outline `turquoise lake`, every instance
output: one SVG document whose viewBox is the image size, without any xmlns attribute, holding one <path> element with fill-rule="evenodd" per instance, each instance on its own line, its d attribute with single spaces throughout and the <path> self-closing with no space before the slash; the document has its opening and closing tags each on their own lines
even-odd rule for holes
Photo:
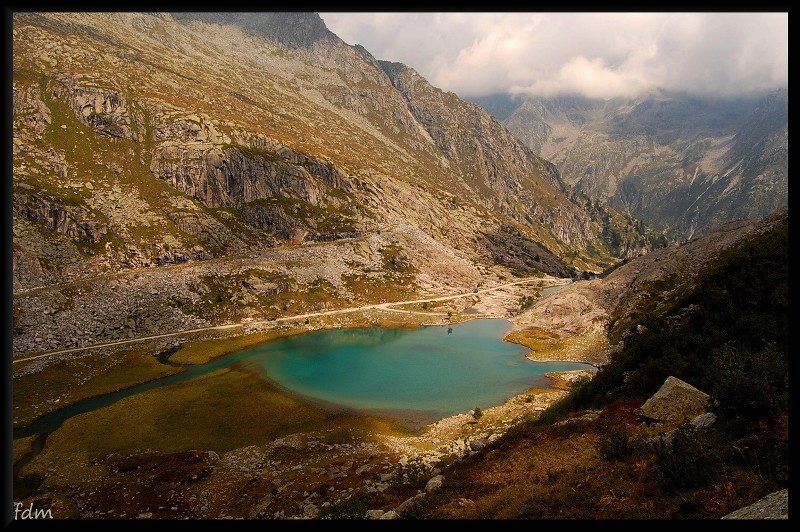
<svg viewBox="0 0 800 532">
<path fill-rule="evenodd" d="M 532 387 L 550 387 L 544 373 L 589 368 L 586 364 L 567 362 L 534 362 L 525 358 L 528 348 L 503 341 L 502 337 L 513 326 L 509 321 L 497 319 L 478 319 L 451 326 L 425 326 L 414 329 L 394 329 L 370 328 L 317 331 L 272 342 L 236 355 L 238 359 L 260 364 L 270 378 L 289 389 L 311 397 L 362 410 L 389 410 L 424 411 L 442 416 L 466 412 L 477 406 L 483 408 L 501 404 L 508 398 Z"/>
</svg>

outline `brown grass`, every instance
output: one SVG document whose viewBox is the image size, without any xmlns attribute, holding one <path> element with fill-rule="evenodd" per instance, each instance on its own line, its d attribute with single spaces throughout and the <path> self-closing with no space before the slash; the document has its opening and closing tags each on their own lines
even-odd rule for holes
<svg viewBox="0 0 800 532">
<path fill-rule="evenodd" d="M 62 485 L 85 482 L 103 473 L 91 465 L 114 453 L 139 453 L 147 449 L 169 452 L 203 449 L 221 452 L 252 445 L 265 445 L 278 437 L 297 432 L 318 432 L 322 441 L 332 442 L 373 439 L 376 432 L 402 434 L 403 428 L 390 421 L 354 416 L 345 412 L 325 409 L 278 387 L 245 365 L 235 365 L 187 381 L 155 389 L 128 397 L 106 407 L 71 418 L 49 436 L 44 450 L 26 466 L 25 474 L 36 473 L 47 476 L 47 483 Z"/>
<path fill-rule="evenodd" d="M 16 428 L 29 425 L 37 418 L 45 414 L 83 399 L 108 393 L 182 371 L 178 368 L 161 364 L 148 350 L 143 349 L 104 354 L 92 351 L 87 356 L 56 361 L 49 364 L 43 369 L 35 373 L 13 378 L 13 413 Z"/>
<path fill-rule="evenodd" d="M 542 358 L 546 359 L 565 349 L 565 343 L 559 336 L 552 332 L 536 327 L 531 327 L 524 329 L 511 331 L 506 335 L 505 340 L 509 342 L 517 343 L 526 347 L 530 348 L 533 352 L 531 356 L 538 359 Z"/>
<path fill-rule="evenodd" d="M 301 333 L 304 329 L 297 329 L 274 331 L 246 335 L 235 337 L 226 337 L 188 343 L 183 345 L 179 350 L 170 357 L 170 362 L 177 364 L 186 364 L 197 365 L 204 364 L 218 358 L 250 348 L 276 339 L 290 336 Z"/>
</svg>

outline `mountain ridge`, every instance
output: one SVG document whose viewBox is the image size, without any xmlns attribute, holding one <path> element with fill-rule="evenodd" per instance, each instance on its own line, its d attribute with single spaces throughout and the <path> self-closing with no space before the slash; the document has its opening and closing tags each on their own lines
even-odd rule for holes
<svg viewBox="0 0 800 532">
<path fill-rule="evenodd" d="M 603 241 L 600 220 L 591 220 L 571 201 L 553 168 L 526 151 L 489 116 L 426 84 L 412 102 L 402 96 L 374 58 L 332 36 L 304 41 L 298 49 L 274 48 L 234 27 L 186 21 L 173 29 L 170 15 L 107 15 L 118 20 L 112 35 L 101 34 L 101 25 L 77 15 L 18 14 L 19 25 L 27 20 L 51 35 L 29 56 L 52 74 L 44 81 L 17 69 L 27 88 L 15 91 L 15 109 L 30 114 L 34 129 L 26 133 L 19 122 L 15 150 L 26 140 L 35 140 L 48 128 L 50 95 L 66 100 L 80 122 L 107 137 L 131 142 L 129 150 L 138 153 L 142 172 L 148 172 L 201 203 L 202 214 L 193 213 L 191 224 L 185 214 L 171 213 L 164 222 L 176 238 L 168 245 L 184 256 L 213 256 L 221 252 L 202 227 L 218 227 L 243 222 L 251 227 L 236 229 L 240 238 L 270 241 L 270 233 L 287 242 L 357 233 L 367 227 L 375 231 L 375 210 L 388 208 L 394 218 L 409 216 L 444 240 L 448 231 L 475 232 L 458 221 L 443 224 L 438 222 L 472 202 L 488 217 L 490 210 L 512 218 L 527 238 L 559 255 L 595 248 L 594 259 L 584 255 L 581 260 L 607 262 L 612 254 Z M 71 65 L 70 53 L 84 54 L 76 40 L 84 35 L 93 47 L 117 47 L 124 39 L 136 44 L 107 54 L 105 73 L 75 72 L 59 73 L 58 56 Z M 128 239 L 125 229 L 114 230 L 97 211 L 98 206 L 82 209 L 80 224 L 105 225 L 106 243 L 117 249 L 133 246 L 149 256 L 148 241 L 113 242 L 114 238 Z M 490 149 L 471 154 L 473 137 L 464 136 L 458 145 L 442 133 L 462 119 L 470 119 L 495 141 Z M 86 163 L 84 157 L 74 163 L 64 158 L 64 150 L 42 149 L 44 165 L 74 174 Z M 30 168 L 42 165 L 36 159 L 15 170 L 18 204 L 31 202 L 25 184 Z M 232 91 L 218 73 L 222 60 L 234 63 L 241 86 Z M 243 175 L 278 175 L 274 172 L 295 174 L 294 179 L 263 187 Z M 398 195 L 412 194 L 423 201 L 420 215 L 393 202 Z M 145 69 L 165 78 L 155 85 L 142 73 L 136 80 L 127 73 Z M 68 28 L 75 45 L 58 45 L 60 28 Z M 273 200 L 279 186 L 291 193 L 290 204 Z M 627 254 L 651 247 L 646 237 L 633 237 L 641 241 Z M 325 123 L 326 136 L 308 128 L 308 122 Z M 137 91 L 154 95 L 140 100 L 123 87 L 138 87 Z M 474 237 L 454 235 L 450 242 L 458 247 Z M 421 125 L 425 113 L 439 121 L 437 127 Z M 217 59 L 206 66 L 198 62 L 214 49 Z M 232 218 L 214 210 L 222 208 L 243 210 Z M 159 57 L 160 50 L 174 56 L 167 65 Z M 121 162 L 103 162 L 106 168 L 122 169 Z M 214 104 L 202 91 L 215 90 Z M 260 52 L 243 54 L 244 45 Z M 210 67 L 203 81 L 196 75 Z M 178 71 L 184 63 L 193 73 Z M 94 250 L 105 255 L 106 245 Z M 240 191 L 224 191 L 229 184 Z M 603 224 L 614 219 L 606 213 Z M 380 160 L 370 155 L 386 153 Z M 251 84 L 261 76 L 257 89 Z M 387 196 L 384 186 L 395 191 Z M 29 43 L 19 41 L 22 51 Z"/>
<path fill-rule="evenodd" d="M 760 97 L 733 99 L 702 98 L 682 93 L 659 92 L 639 99 L 595 100 L 583 97 L 531 98 L 486 97 L 475 101 L 503 110 L 503 123 L 536 153 L 554 161 L 565 181 L 594 198 L 604 199 L 619 210 L 630 213 L 675 241 L 686 239 L 727 221 L 748 216 L 763 216 L 788 203 L 788 90 L 781 89 Z"/>
</svg>

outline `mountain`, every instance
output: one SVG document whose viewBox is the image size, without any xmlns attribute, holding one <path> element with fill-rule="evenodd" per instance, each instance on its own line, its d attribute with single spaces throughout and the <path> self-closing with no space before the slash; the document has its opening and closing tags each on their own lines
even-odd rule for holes
<svg viewBox="0 0 800 532">
<path fill-rule="evenodd" d="M 234 26 L 251 35 L 262 37 L 277 42 L 290 49 L 300 49 L 310 47 L 318 43 L 326 43 L 335 45 L 339 40 L 325 25 L 323 20 L 315 13 L 269 12 L 235 12 L 231 13 L 219 12 L 174 12 L 170 14 L 174 20 L 185 23 L 193 21 L 199 21 L 209 24 Z"/>
<path fill-rule="evenodd" d="M 479 473 L 477 489 L 447 467 L 504 458 L 491 444 L 513 445 L 515 427 L 530 415 L 552 420 L 569 405 L 630 414 L 638 393 L 651 393 L 654 381 L 675 368 L 687 380 L 699 374 L 714 392 L 752 416 L 738 426 L 731 415 L 720 438 L 752 450 L 721 484 L 704 484 L 710 509 L 697 510 L 697 497 L 667 499 L 670 515 L 716 516 L 783 483 L 780 378 L 787 304 L 785 255 L 775 243 L 788 233 L 788 214 L 732 222 L 678 247 L 636 217 L 569 184 L 555 165 L 540 157 L 480 107 L 433 86 L 408 65 L 378 60 L 362 47 L 342 43 L 314 13 L 214 13 L 18 12 L 13 14 L 12 116 L 12 380 L 14 509 L 45 509 L 58 519 L 275 519 L 381 515 L 421 492 L 467 487 L 445 506 L 490 508 L 482 496 L 522 474 L 528 481 L 518 491 L 529 494 L 541 480 L 569 499 L 593 471 L 592 437 L 553 427 L 556 440 L 527 454 L 514 452 L 493 471 Z M 514 327 L 506 339 L 532 348 L 528 357 L 586 361 L 595 366 L 552 378 L 557 383 L 597 374 L 591 396 L 540 384 L 498 406 L 451 416 L 415 433 L 416 412 L 356 412 L 285 389 L 260 366 L 229 355 L 290 335 L 325 329 L 432 327 L 449 336 L 457 323 L 477 317 L 509 318 Z M 751 170 L 781 159 L 781 139 L 731 134 L 731 165 Z M 675 356 L 647 330 L 682 337 L 693 354 L 717 341 L 713 360 Z M 559 506 L 626 517 L 625 508 L 609 507 L 606 490 Z M 633 496 L 607 484 L 596 484 L 632 501 L 646 515 L 653 498 Z M 635 480 L 634 471 L 656 467 L 649 457 L 640 465 L 632 459 L 616 477 Z M 730 268 L 709 277 L 731 249 L 745 276 Z M 556 449 L 577 450 L 577 467 L 547 456 Z M 570 117 L 587 122 L 592 103 L 575 101 Z M 692 328 L 667 328 L 696 314 L 704 317 Z M 525 443 L 540 437 L 523 424 L 517 433 Z M 771 120 L 754 118 L 752 127 L 769 131 Z M 742 396 L 742 384 L 759 393 Z M 729 356 L 731 372 L 718 369 Z M 447 513 L 431 504 L 431 516 Z M 769 156 L 747 156 L 755 148 Z"/>
<path fill-rule="evenodd" d="M 143 276 L 160 278 L 162 266 L 210 269 L 199 277 L 218 279 L 196 286 L 188 274 L 173 291 L 174 301 L 204 300 L 202 304 L 176 306 L 153 330 L 191 324 L 220 323 L 235 316 L 261 318 L 271 314 L 266 300 L 241 307 L 240 258 L 271 255 L 289 246 L 317 242 L 320 254 L 332 263 L 315 273 L 253 270 L 263 278 L 284 277 L 283 287 L 305 286 L 309 279 L 326 279 L 325 304 L 342 305 L 368 295 L 367 278 L 391 295 L 472 289 L 484 279 L 532 274 L 575 276 L 580 269 L 597 271 L 621 257 L 634 256 L 663 244 L 661 236 L 599 201 L 586 211 L 584 199 L 570 192 L 553 165 L 533 154 L 485 111 L 435 87 L 406 65 L 375 60 L 363 47 L 346 45 L 314 13 L 257 13 L 107 14 L 14 13 L 13 120 L 13 279 L 15 291 L 92 279 L 82 298 L 106 297 L 105 280 L 120 272 L 143 269 Z M 42 346 L 35 341 L 43 325 L 72 346 L 128 334 L 127 319 L 157 315 L 163 291 L 155 287 L 139 308 L 120 308 L 118 317 L 74 314 L 54 323 L 46 316 L 17 309 L 15 348 L 22 353 Z M 403 274 L 382 267 L 389 251 L 403 261 Z M 88 321 L 96 324 L 78 338 L 72 333 Z"/>
<path fill-rule="evenodd" d="M 110 13 L 99 18 L 77 13 L 15 13 L 14 139 L 15 286 L 27 288 L 123 267 L 172 263 L 252 251 L 284 242 L 327 241 L 409 225 L 463 254 L 467 260 L 490 264 L 498 260 L 517 270 L 569 274 L 569 266 L 598 269 L 616 257 L 637 254 L 658 245 L 655 233 L 637 236 L 629 247 L 615 249 L 603 240 L 602 226 L 622 222 L 621 231 L 638 233 L 629 220 L 604 205 L 601 218 L 592 219 L 570 195 L 555 168 L 522 145 L 482 109 L 434 87 L 407 66 L 376 61 L 364 48 L 349 46 L 328 31 L 315 13 L 271 13 L 239 14 L 189 13 L 157 15 Z M 516 258 L 504 251 L 520 238 L 543 261 Z M 88 56 L 99 59 L 91 69 L 83 64 Z M 67 260 L 40 260 L 50 254 Z"/>
<path fill-rule="evenodd" d="M 537 154 L 553 162 L 566 182 L 592 197 L 605 200 L 619 211 L 627 212 L 676 241 L 699 235 L 724 222 L 752 216 L 763 216 L 788 203 L 788 90 L 780 90 L 760 98 L 724 99 L 700 98 L 682 94 L 661 92 L 634 100 L 622 99 L 601 100 L 575 96 L 547 98 L 496 96 L 474 100 L 494 112 L 504 125 Z"/>
</svg>

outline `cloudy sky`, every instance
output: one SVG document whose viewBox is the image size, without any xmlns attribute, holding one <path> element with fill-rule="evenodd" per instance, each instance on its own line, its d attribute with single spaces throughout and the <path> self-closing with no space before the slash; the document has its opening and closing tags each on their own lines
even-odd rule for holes
<svg viewBox="0 0 800 532">
<path fill-rule="evenodd" d="M 402 62 L 415 69 L 437 87 L 468 97 L 507 92 L 549 96 L 559 93 L 577 93 L 592 97 L 634 96 L 656 88 L 687 91 L 699 95 L 735 96 L 756 94 L 781 87 L 788 88 L 788 12 L 710 13 L 601 12 L 597 13 L 433 13 L 340 13 L 320 13 L 328 28 L 349 44 L 361 44 L 377 59 Z"/>
</svg>

